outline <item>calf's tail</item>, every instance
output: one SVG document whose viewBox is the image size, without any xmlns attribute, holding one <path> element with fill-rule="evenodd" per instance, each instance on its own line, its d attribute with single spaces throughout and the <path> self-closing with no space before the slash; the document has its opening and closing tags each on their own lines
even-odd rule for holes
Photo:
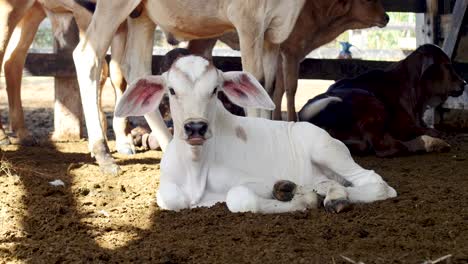
<svg viewBox="0 0 468 264">
<path fill-rule="evenodd" d="M 332 103 L 333 102 L 342 102 L 342 99 L 338 97 L 331 96 L 325 98 L 314 101 L 315 102 L 308 103 L 302 108 L 298 115 L 300 121 L 308 121 L 328 106 L 328 104 Z"/>
</svg>

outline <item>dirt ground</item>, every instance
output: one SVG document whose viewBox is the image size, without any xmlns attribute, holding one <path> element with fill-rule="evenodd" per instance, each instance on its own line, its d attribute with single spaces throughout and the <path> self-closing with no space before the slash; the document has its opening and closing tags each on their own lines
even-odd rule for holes
<svg viewBox="0 0 468 264">
<path fill-rule="evenodd" d="M 330 214 L 321 209 L 277 215 L 246 214 L 231 214 L 223 203 L 214 207 L 176 212 L 161 211 L 155 204 L 155 191 L 158 186 L 160 151 L 140 152 L 131 158 L 112 153 L 124 172 L 117 177 L 103 176 L 87 151 L 87 142 L 51 143 L 45 139 L 53 126 L 52 111 L 53 89 L 49 78 L 26 80 L 23 93 L 28 125 L 41 143 L 39 147 L 10 146 L 1 148 L 0 185 L 0 263 L 81 263 L 85 262 L 140 263 L 348 263 L 361 261 L 365 263 L 421 263 L 447 256 L 441 263 L 468 263 L 468 138 L 468 134 L 448 134 L 446 138 L 452 146 L 452 150 L 446 153 L 387 159 L 371 157 L 356 157 L 358 163 L 381 174 L 400 193 L 397 198 L 371 204 L 359 204 L 343 214 Z M 312 82 L 299 100 L 306 101 L 313 94 L 326 86 L 324 82 Z M 4 87 L 0 92 L 2 122 L 6 123 L 6 101 Z M 54 187 L 49 182 L 61 179 L 65 185 Z M 111 110 L 111 102 L 105 102 L 106 109 Z M 112 150 L 114 141 L 110 140 Z"/>
</svg>

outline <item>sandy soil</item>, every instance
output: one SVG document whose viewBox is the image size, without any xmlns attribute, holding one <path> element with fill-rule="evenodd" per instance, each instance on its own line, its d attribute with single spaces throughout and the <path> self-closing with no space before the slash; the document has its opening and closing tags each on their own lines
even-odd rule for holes
<svg viewBox="0 0 468 264">
<path fill-rule="evenodd" d="M 29 126 L 37 137 L 44 137 L 39 147 L 10 146 L 1 148 L 0 175 L 0 263 L 20 262 L 33 263 L 133 262 L 142 263 L 351 263 L 342 257 L 366 263 L 419 263 L 449 255 L 442 263 L 468 263 L 468 134 L 450 134 L 445 137 L 454 148 L 448 153 L 386 159 L 371 157 L 355 157 L 362 166 L 376 170 L 399 192 L 398 198 L 366 205 L 356 205 L 349 211 L 339 214 L 330 214 L 321 209 L 280 215 L 240 214 L 229 213 L 224 204 L 209 208 L 172 212 L 160 211 L 153 198 L 158 184 L 160 151 L 140 152 L 132 158 L 113 153 L 124 173 L 115 177 L 102 175 L 87 151 L 86 141 L 53 144 L 44 139 L 52 127 L 52 88 L 48 79 L 36 79 L 27 81 L 23 92 Z M 2 123 L 6 122 L 4 89 L 1 96 Z M 53 187 L 49 182 L 58 179 L 63 180 L 64 186 Z M 311 87 L 321 87 L 324 83 L 310 83 Z M 312 95 L 307 95 L 312 89 L 303 96 L 304 102 Z M 110 110 L 112 106 L 108 101 L 105 109 Z"/>
</svg>

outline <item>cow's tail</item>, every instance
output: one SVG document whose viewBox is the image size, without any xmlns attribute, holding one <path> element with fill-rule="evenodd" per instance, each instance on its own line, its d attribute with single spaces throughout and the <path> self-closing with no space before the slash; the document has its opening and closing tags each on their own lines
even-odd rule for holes
<svg viewBox="0 0 468 264">
<path fill-rule="evenodd" d="M 301 110 L 299 113 L 299 120 L 304 121 L 310 120 L 311 118 L 315 116 L 329 105 L 330 103 L 335 102 L 342 102 L 342 99 L 338 97 L 332 96 L 317 100 L 311 103 L 306 104 Z"/>
</svg>

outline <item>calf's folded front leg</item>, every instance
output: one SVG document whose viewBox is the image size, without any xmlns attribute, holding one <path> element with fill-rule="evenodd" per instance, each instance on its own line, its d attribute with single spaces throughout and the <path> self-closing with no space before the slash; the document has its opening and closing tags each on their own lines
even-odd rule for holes
<svg viewBox="0 0 468 264">
<path fill-rule="evenodd" d="M 169 182 L 160 185 L 160 187 L 156 195 L 156 200 L 158 205 L 161 209 L 177 211 L 184 209 L 190 208 L 190 203 L 189 201 L 181 189 L 175 183 Z"/>
</svg>

